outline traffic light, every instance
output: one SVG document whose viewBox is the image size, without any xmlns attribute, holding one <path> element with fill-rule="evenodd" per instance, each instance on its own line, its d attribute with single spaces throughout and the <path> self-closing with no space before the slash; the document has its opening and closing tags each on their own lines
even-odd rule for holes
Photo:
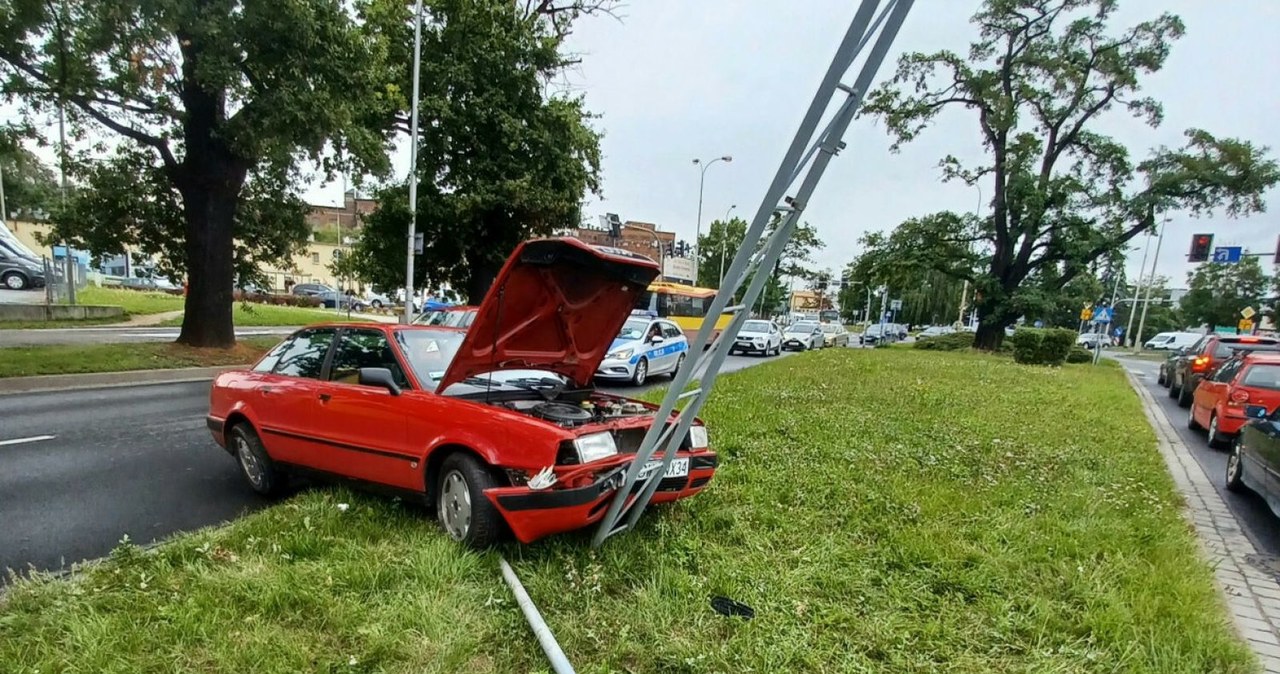
<svg viewBox="0 0 1280 674">
<path fill-rule="evenodd" d="M 1213 238 L 1213 234 L 1194 234 L 1192 240 L 1191 246 L 1188 258 L 1190 262 L 1204 262 L 1210 260 Z"/>
</svg>

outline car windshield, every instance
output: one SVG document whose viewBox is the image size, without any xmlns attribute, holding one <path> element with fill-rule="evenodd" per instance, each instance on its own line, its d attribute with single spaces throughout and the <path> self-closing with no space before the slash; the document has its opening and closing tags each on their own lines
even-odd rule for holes
<svg viewBox="0 0 1280 674">
<path fill-rule="evenodd" d="M 822 327 L 823 332 L 828 333 L 836 334 L 842 331 L 842 327 L 835 324 L 823 324 Z"/>
<path fill-rule="evenodd" d="M 1252 364 L 1245 372 L 1241 385 L 1254 388 L 1261 388 L 1273 390 L 1280 390 L 1280 364 Z"/>
<path fill-rule="evenodd" d="M 882 329 L 880 325 L 872 325 L 868 326 L 864 332 L 864 334 L 873 335 L 877 335 L 881 333 Z"/>
<path fill-rule="evenodd" d="M 649 323 L 648 319 L 629 319 L 624 324 L 620 330 L 618 335 L 618 339 L 631 340 L 637 340 L 643 338 L 645 331 L 648 327 Z"/>
<path fill-rule="evenodd" d="M 770 326 L 769 322 L 757 320 L 749 320 L 744 323 L 741 332 L 744 333 L 765 333 L 769 332 Z"/>
<path fill-rule="evenodd" d="M 465 333 L 451 330 L 427 330 L 405 329 L 395 331 L 396 338 L 404 355 L 417 378 L 427 390 L 435 390 L 436 386 L 447 370 L 465 336 Z"/>
<path fill-rule="evenodd" d="M 796 333 L 803 333 L 812 332 L 817 327 L 817 323 L 807 322 L 799 322 L 794 324 L 787 329 L 787 332 Z"/>
</svg>

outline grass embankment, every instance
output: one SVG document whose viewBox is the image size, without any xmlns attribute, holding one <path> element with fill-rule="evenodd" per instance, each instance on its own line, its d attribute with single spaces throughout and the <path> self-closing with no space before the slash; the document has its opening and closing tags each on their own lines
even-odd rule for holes
<svg viewBox="0 0 1280 674">
<path fill-rule="evenodd" d="M 314 309 L 310 308 L 236 302 L 233 306 L 233 323 L 239 327 L 298 326 L 324 322 L 338 322 L 347 321 L 364 322 L 373 320 L 357 313 L 339 312 L 335 310 Z M 180 326 L 182 322 L 182 315 L 160 323 L 161 326 Z"/>
<path fill-rule="evenodd" d="M 172 295 L 160 292 L 149 292 L 117 288 L 90 286 L 77 292 L 77 300 L 78 304 L 93 305 L 122 306 L 127 315 L 147 315 L 183 309 L 184 299 L 181 295 Z"/>
<path fill-rule="evenodd" d="M 1241 672 L 1255 669 L 1251 657 L 1233 635 L 1134 396 L 1117 368 L 1034 368 L 987 356 L 913 351 L 834 349 L 776 361 L 721 379 L 704 415 L 723 460 L 717 479 L 700 497 L 648 512 L 640 528 L 591 551 L 587 534 L 562 536 L 531 547 L 503 548 L 579 671 Z M 73 579 L 19 583 L 0 602 L 0 661 L 42 671 L 215 671 L 522 672 L 547 669 L 542 655 L 500 578 L 494 554 L 479 555 L 456 548 L 418 508 L 338 490 L 318 489 L 222 528 L 177 537 L 146 555 L 131 547 Z M 721 617 L 708 608 L 709 595 L 726 595 L 756 608 L 752 622 Z"/>
<path fill-rule="evenodd" d="M 63 374 L 75 374 L 152 369 L 166 369 L 246 364 L 254 361 L 281 340 L 273 337 L 253 337 L 240 340 L 233 349 L 211 349 L 187 347 L 171 343 L 135 343 L 72 345 L 52 345 L 25 347 L 11 347 L 0 349 L 0 378 L 23 376 Z"/>
</svg>

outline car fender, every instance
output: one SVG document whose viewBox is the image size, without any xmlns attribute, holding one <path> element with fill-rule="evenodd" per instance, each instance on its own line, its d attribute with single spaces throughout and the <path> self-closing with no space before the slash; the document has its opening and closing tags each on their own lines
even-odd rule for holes
<svg viewBox="0 0 1280 674">
<path fill-rule="evenodd" d="M 250 404 L 242 400 L 237 400 L 220 416 L 212 408 L 207 420 L 210 431 L 215 435 L 215 439 L 229 452 L 233 451 L 226 440 L 225 432 L 233 425 L 243 420 L 248 422 L 259 433 L 261 428 L 257 414 Z"/>
</svg>

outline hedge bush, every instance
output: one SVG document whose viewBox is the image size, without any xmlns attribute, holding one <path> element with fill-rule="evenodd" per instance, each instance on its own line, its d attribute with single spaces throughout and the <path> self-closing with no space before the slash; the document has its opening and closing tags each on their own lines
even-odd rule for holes
<svg viewBox="0 0 1280 674">
<path fill-rule="evenodd" d="M 1053 329 L 1018 328 L 1009 339 L 1012 344 L 1015 362 L 1026 364 L 1057 366 L 1063 364 L 1075 343 L 1076 333 L 1071 330 L 1058 328 Z"/>
<path fill-rule="evenodd" d="M 914 348 L 925 350 L 950 351 L 959 351 L 973 348 L 974 333 L 968 332 L 956 332 L 949 334 L 920 338 L 914 343 Z"/>
<path fill-rule="evenodd" d="M 1066 363 L 1090 363 L 1093 359 L 1093 354 L 1087 349 L 1078 345 L 1073 345 L 1067 354 Z"/>
<path fill-rule="evenodd" d="M 278 306 L 289 306 L 311 308 L 322 306 L 323 302 L 319 297 L 287 294 L 271 294 L 256 292 L 247 292 L 236 289 L 233 293 L 234 300 Z"/>
</svg>

